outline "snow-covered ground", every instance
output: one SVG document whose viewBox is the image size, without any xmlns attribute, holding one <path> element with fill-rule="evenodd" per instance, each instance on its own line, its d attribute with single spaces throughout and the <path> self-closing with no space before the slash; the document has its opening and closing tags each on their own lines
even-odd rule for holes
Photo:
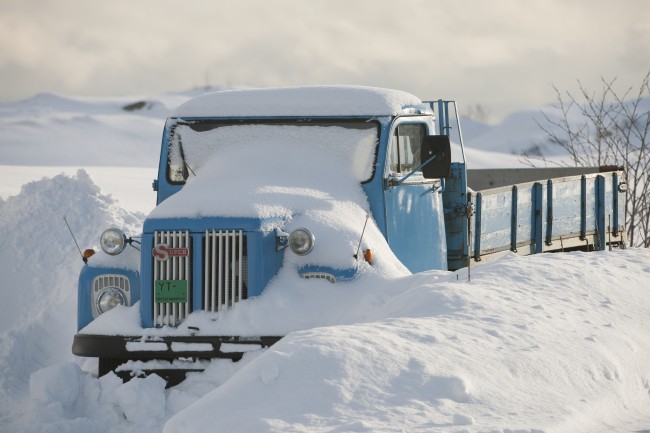
<svg viewBox="0 0 650 433">
<path fill-rule="evenodd" d="M 470 282 L 465 271 L 423 273 L 399 277 L 381 277 L 334 286 L 319 281 L 285 291 L 276 285 L 249 311 L 273 311 L 274 305 L 291 305 L 302 313 L 324 308 L 331 312 L 328 324 L 291 333 L 270 349 L 248 353 L 241 362 L 217 361 L 168 391 L 157 375 L 123 384 L 113 375 L 96 379 L 96 361 L 73 357 L 70 351 L 76 323 L 76 279 L 82 264 L 62 217 L 66 216 L 82 248 L 95 246 L 102 229 L 115 225 L 136 233 L 156 200 L 151 189 L 164 117 L 192 93 L 149 98 L 79 99 L 45 94 L 23 102 L 0 104 L 0 169 L 5 174 L 0 190 L 0 310 L 0 432 L 176 432 L 221 430 L 232 432 L 528 432 L 632 432 L 650 429 L 650 303 L 647 294 L 650 271 L 650 251 L 642 249 L 519 257 L 512 255 L 491 263 L 473 267 Z M 530 113 L 514 113 L 517 128 L 466 122 L 467 158 L 474 168 L 520 166 L 515 149 L 539 144 L 540 134 Z M 139 109 L 128 111 L 122 108 L 140 100 Z M 129 309 L 114 312 L 129 315 Z"/>
</svg>

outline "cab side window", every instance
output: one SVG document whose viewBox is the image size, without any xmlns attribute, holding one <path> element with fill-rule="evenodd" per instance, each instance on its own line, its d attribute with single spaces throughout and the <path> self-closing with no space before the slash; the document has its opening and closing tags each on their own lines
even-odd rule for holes
<svg viewBox="0 0 650 433">
<path fill-rule="evenodd" d="M 406 174 L 420 165 L 420 150 L 424 136 L 426 135 L 425 124 L 402 124 L 397 126 L 390 140 L 388 160 L 389 168 L 391 174 Z"/>
</svg>

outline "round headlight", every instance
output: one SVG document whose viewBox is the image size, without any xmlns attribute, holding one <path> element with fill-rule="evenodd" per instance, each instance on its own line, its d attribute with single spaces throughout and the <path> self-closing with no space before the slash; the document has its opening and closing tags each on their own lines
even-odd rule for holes
<svg viewBox="0 0 650 433">
<path fill-rule="evenodd" d="M 111 255 L 116 255 L 121 253 L 124 249 L 126 245 L 127 241 L 126 235 L 120 230 L 114 228 L 110 228 L 102 233 L 100 240 L 100 245 L 103 251 Z"/>
<path fill-rule="evenodd" d="M 101 292 L 97 298 L 97 302 L 96 303 L 97 309 L 100 314 L 110 310 L 119 305 L 126 305 L 126 297 L 124 293 L 120 289 L 113 287 L 108 287 Z"/>
<path fill-rule="evenodd" d="M 306 229 L 300 228 L 291 232 L 288 243 L 290 247 L 293 252 L 299 255 L 305 255 L 311 252 L 313 248 L 315 243 L 315 239 L 313 234 Z"/>
</svg>

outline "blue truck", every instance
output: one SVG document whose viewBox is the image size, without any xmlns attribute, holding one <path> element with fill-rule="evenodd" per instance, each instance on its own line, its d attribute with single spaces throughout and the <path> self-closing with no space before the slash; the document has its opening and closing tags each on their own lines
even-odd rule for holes
<svg viewBox="0 0 650 433">
<path fill-rule="evenodd" d="M 410 273 L 432 270 L 457 270 L 513 252 L 522 255 L 554 251 L 599 250 L 625 246 L 625 172 L 617 167 L 468 170 L 455 102 L 451 100 L 423 101 L 405 92 L 358 86 L 324 86 L 297 88 L 220 91 L 201 95 L 180 106 L 164 126 L 158 174 L 152 188 L 157 192 L 157 206 L 145 220 L 142 233 L 126 235 L 120 228 L 109 228 L 101 234 L 99 253 L 88 257 L 78 280 L 78 330 L 71 349 L 75 355 L 99 358 L 99 376 L 115 370 L 126 379 L 132 369 L 119 367 L 130 361 L 143 361 L 174 384 L 197 366 L 186 368 L 173 364 L 181 360 L 240 359 L 248 348 L 269 347 L 283 335 L 232 335 L 181 325 L 197 311 L 217 315 L 261 294 L 284 266 L 306 281 L 315 277 L 337 285 L 365 277 L 362 269 L 380 265 L 377 255 L 394 257 Z M 358 202 L 355 216 L 366 214 L 365 221 L 353 221 L 364 230 L 337 237 L 346 224 L 335 219 L 324 224 L 308 215 L 336 207 L 336 196 L 343 193 L 341 203 Z M 138 329 L 124 329 L 109 312 L 119 305 L 138 309 Z M 267 194 L 271 186 L 288 179 L 295 190 L 304 184 L 309 200 L 305 209 L 283 203 L 295 200 L 289 189 L 275 188 L 275 194 Z M 366 225 L 380 234 L 382 246 L 369 245 L 364 239 Z M 322 242 L 341 245 L 345 259 L 330 260 L 331 251 Z M 256 194 L 250 194 L 252 178 L 260 184 Z M 458 138 L 459 145 L 450 144 L 450 135 Z"/>
</svg>

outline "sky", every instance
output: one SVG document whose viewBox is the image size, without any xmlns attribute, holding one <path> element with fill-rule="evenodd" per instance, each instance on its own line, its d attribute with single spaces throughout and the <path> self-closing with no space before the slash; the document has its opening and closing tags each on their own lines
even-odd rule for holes
<svg viewBox="0 0 650 433">
<path fill-rule="evenodd" d="M 517 110 L 534 108 L 556 100 L 552 85 L 562 90 L 577 90 L 577 79 L 594 92 L 601 87 L 601 78 L 615 79 L 622 90 L 637 85 L 650 69 L 650 0 L 461 0 L 457 1 L 419 0 L 392 1 L 326 0 L 268 0 L 228 1 L 114 0 L 109 2 L 84 0 L 4 0 L 0 1 L 0 101 L 17 101 L 45 91 L 75 96 L 105 96 L 144 95 L 184 90 L 207 85 L 251 86 L 256 87 L 330 84 L 368 85 L 406 90 L 424 99 L 455 99 L 467 113 L 480 105 L 494 122 Z"/>
</svg>

